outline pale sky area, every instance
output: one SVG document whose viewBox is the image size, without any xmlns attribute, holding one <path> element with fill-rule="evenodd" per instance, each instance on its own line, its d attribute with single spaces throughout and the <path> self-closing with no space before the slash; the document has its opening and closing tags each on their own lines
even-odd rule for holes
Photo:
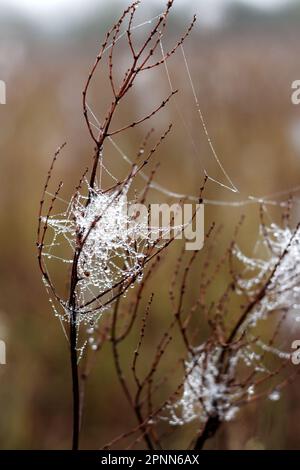
<svg viewBox="0 0 300 470">
<path fill-rule="evenodd" d="M 92 8 L 105 8 L 105 5 L 121 4 L 128 5 L 131 0 L 0 0 L 0 12 L 2 7 L 12 7 L 19 12 L 29 17 L 42 25 L 46 23 L 47 27 L 52 25 L 57 27 L 61 23 L 72 20 L 80 20 L 84 16 L 90 12 Z M 222 16 L 222 12 L 227 5 L 231 3 L 231 0 L 176 0 L 175 5 L 189 9 L 199 15 L 200 21 L 208 23 L 217 23 Z M 239 0 L 239 2 L 253 6 L 262 9 L 277 8 L 289 3 L 289 0 Z M 164 6 L 167 0 L 143 0 L 143 3 L 147 5 Z"/>
</svg>

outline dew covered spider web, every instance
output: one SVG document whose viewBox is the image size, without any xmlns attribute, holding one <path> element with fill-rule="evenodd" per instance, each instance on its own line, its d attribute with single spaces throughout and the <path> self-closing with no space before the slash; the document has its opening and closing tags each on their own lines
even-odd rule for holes
<svg viewBox="0 0 300 470">
<path fill-rule="evenodd" d="M 255 329 L 262 322 L 267 320 L 277 312 L 285 312 L 278 324 L 283 327 L 282 319 L 290 317 L 299 322 L 300 318 L 300 269 L 299 265 L 300 251 L 300 235 L 299 228 L 294 231 L 287 227 L 283 228 L 273 223 L 269 226 L 261 226 L 258 240 L 252 257 L 246 256 L 238 246 L 234 246 L 233 255 L 244 267 L 243 274 L 237 278 L 237 294 L 242 296 L 246 294 L 249 298 L 258 298 L 262 283 L 269 279 L 265 294 L 256 304 L 252 311 L 241 324 L 239 330 L 240 337 L 247 339 L 230 355 L 226 372 L 219 370 L 220 358 L 224 350 L 219 344 L 211 345 L 207 341 L 190 351 L 188 359 L 184 362 L 184 373 L 183 392 L 179 399 L 168 404 L 161 419 L 166 420 L 173 426 L 181 426 L 197 420 L 204 424 L 208 418 L 218 416 L 219 421 L 230 421 L 235 418 L 242 404 L 254 400 L 257 394 L 268 397 L 272 401 L 278 401 L 281 396 L 281 390 L 287 382 L 279 378 L 278 360 L 282 365 L 291 361 L 291 353 L 288 347 L 286 351 L 274 335 L 268 340 L 263 340 L 261 334 L 257 334 Z M 266 391 L 261 391 L 261 386 L 267 377 L 273 378 L 274 385 Z M 249 372 L 250 381 L 242 380 L 245 370 Z M 280 333 L 277 326 L 275 332 Z M 256 251 L 262 253 L 259 257 Z"/>
<path fill-rule="evenodd" d="M 169 231 L 170 227 L 150 226 L 147 214 L 139 214 L 140 205 L 127 198 L 133 177 L 120 189 L 105 192 L 96 184 L 92 189 L 85 178 L 83 183 L 86 188 L 85 195 L 78 191 L 71 200 L 66 212 L 43 219 L 53 234 L 52 242 L 46 246 L 43 255 L 46 260 L 60 261 L 65 264 L 72 265 L 77 248 L 76 243 L 76 234 L 81 233 L 80 255 L 77 263 L 78 279 L 76 294 L 78 306 L 76 311 L 78 324 L 83 323 L 87 325 L 96 324 L 103 312 L 108 309 L 114 297 L 116 288 L 124 284 L 133 287 L 134 283 L 142 280 L 147 250 L 154 246 L 158 249 L 164 245 L 164 237 Z M 56 247 L 64 245 L 69 248 L 69 257 L 60 257 L 55 254 Z M 70 315 L 68 302 L 61 304 L 65 312 L 59 317 L 64 321 L 69 321 Z M 179 226 L 172 226 L 175 231 L 183 228 Z"/>
</svg>

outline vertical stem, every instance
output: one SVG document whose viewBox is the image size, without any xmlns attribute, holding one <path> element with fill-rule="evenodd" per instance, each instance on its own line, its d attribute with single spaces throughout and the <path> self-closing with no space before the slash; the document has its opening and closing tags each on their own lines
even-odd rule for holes
<svg viewBox="0 0 300 470">
<path fill-rule="evenodd" d="M 79 251 L 76 249 L 74 256 L 71 275 L 69 304 L 69 308 L 71 313 L 70 324 L 70 359 L 71 365 L 72 385 L 73 407 L 73 427 L 72 450 L 78 450 L 79 446 L 80 418 L 80 399 L 79 384 L 78 369 L 77 346 L 77 334 L 76 311 L 76 286 L 78 281 L 77 270 Z"/>
<path fill-rule="evenodd" d="M 72 446 L 72 450 L 78 450 L 79 444 L 80 416 L 80 406 L 79 383 L 78 372 L 77 355 L 76 342 L 77 338 L 76 315 L 75 311 L 73 309 L 70 325 L 70 344 L 71 364 L 72 380 L 73 402 L 73 431 Z"/>
<path fill-rule="evenodd" d="M 206 423 L 202 432 L 198 437 L 195 444 L 194 450 L 202 450 L 204 445 L 208 439 L 212 438 L 215 435 L 221 424 L 219 419 L 218 416 L 212 417 L 214 416 L 210 417 Z"/>
</svg>

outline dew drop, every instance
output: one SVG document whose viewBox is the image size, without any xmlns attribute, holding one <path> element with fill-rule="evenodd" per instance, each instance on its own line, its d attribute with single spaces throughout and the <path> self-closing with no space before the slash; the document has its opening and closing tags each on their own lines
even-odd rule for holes
<svg viewBox="0 0 300 470">
<path fill-rule="evenodd" d="M 271 392 L 268 397 L 271 401 L 277 401 L 279 400 L 281 396 L 279 391 L 277 390 L 275 390 Z"/>
</svg>

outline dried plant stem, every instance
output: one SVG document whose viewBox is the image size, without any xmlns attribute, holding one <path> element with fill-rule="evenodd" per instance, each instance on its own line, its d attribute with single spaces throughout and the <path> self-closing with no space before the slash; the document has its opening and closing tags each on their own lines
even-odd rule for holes
<svg viewBox="0 0 300 470">
<path fill-rule="evenodd" d="M 203 449 L 203 447 L 207 440 L 211 438 L 215 435 L 219 428 L 221 424 L 220 420 L 219 420 L 218 416 L 214 417 L 210 417 L 207 421 L 200 435 L 198 436 L 194 449 L 198 451 Z"/>
<path fill-rule="evenodd" d="M 76 314 L 74 309 L 72 313 L 72 318 L 70 324 L 70 356 L 71 362 L 72 382 L 73 404 L 73 431 L 72 446 L 72 450 L 78 450 L 79 446 L 80 420 L 80 400 L 79 387 L 78 368 L 78 364 L 76 344 L 77 331 L 76 322 Z"/>
<path fill-rule="evenodd" d="M 77 346 L 77 338 L 76 297 L 75 292 L 78 279 L 77 273 L 78 253 L 76 250 L 74 258 L 71 275 L 70 291 L 69 306 L 71 314 L 70 317 L 70 356 L 71 366 L 72 384 L 73 406 L 73 425 L 72 450 L 78 450 L 79 446 L 80 420 L 80 399 L 79 386 L 78 369 Z"/>
</svg>

